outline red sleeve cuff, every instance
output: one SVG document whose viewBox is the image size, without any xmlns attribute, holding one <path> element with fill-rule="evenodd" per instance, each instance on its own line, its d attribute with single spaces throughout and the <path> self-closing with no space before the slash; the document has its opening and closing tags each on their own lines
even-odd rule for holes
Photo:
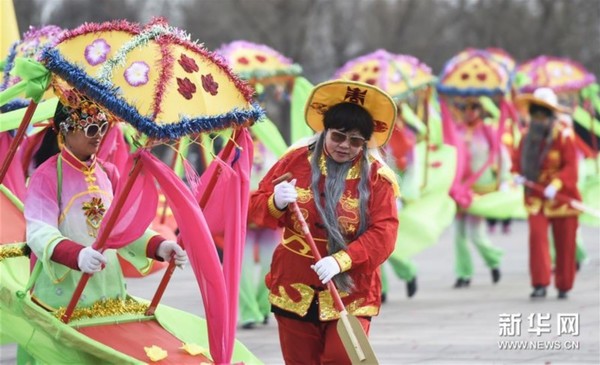
<svg viewBox="0 0 600 365">
<path fill-rule="evenodd" d="M 161 257 L 157 256 L 157 251 L 159 246 L 162 242 L 166 240 L 165 238 L 160 235 L 154 235 L 149 241 L 146 250 L 146 256 L 149 258 L 159 261 L 164 261 Z"/>
<path fill-rule="evenodd" d="M 70 240 L 66 239 L 58 243 L 54 249 L 51 258 L 51 260 L 66 266 L 74 270 L 80 271 L 78 264 L 78 258 L 79 252 L 85 248 L 85 246 Z"/>
</svg>

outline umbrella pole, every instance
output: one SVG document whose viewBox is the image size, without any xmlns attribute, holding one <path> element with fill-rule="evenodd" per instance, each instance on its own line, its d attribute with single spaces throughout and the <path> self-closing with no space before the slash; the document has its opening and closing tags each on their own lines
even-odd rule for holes
<svg viewBox="0 0 600 365">
<path fill-rule="evenodd" d="M 171 169 L 175 169 L 176 164 L 178 156 L 180 144 L 180 140 L 177 140 L 175 147 L 175 152 L 172 159 L 171 164 Z M 166 199 L 165 200 L 162 209 L 160 221 L 160 224 L 164 224 L 166 219 L 166 214 L 168 206 Z"/>
<path fill-rule="evenodd" d="M 123 190 L 119 195 L 116 202 L 114 203 L 113 212 L 106 223 L 106 227 L 98 238 L 97 243 L 96 250 L 101 251 L 118 217 L 127 197 L 129 194 L 137 177 L 141 173 L 142 164 L 138 157 L 135 161 L 134 166 L 128 177 L 126 184 Z M 84 273 L 81 278 L 65 311 L 65 312 L 61 318 L 64 323 L 68 323 L 79 299 L 87 283 L 91 276 L 91 274 Z"/>
<path fill-rule="evenodd" d="M 166 270 L 154 296 L 148 308 L 144 314 L 148 316 L 154 315 L 156 309 L 172 276 L 175 269 L 175 261 L 170 259 L 169 265 Z M 221 166 L 218 166 L 208 182 L 207 187 L 199 202 L 200 209 L 204 209 L 222 171 Z M 228 158 L 234 146 L 234 140 L 236 137 L 236 130 L 234 130 L 232 135 L 225 147 L 224 147 L 222 156 L 225 161 Z"/>
<path fill-rule="evenodd" d="M 16 135 L 11 143 L 9 150 L 6 156 L 0 169 L 0 183 L 2 183 L 5 176 L 6 176 L 9 167 L 15 155 L 16 151 L 24 136 L 28 126 L 38 105 L 35 101 L 31 100 L 29 105 L 26 111 L 19 127 Z"/>
</svg>

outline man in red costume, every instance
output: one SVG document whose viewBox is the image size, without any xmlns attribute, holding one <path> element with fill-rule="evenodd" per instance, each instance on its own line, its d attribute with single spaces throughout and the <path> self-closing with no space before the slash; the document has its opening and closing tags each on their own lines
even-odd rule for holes
<svg viewBox="0 0 600 365">
<path fill-rule="evenodd" d="M 306 108 L 306 120 L 310 127 L 318 133 L 309 145 L 290 151 L 279 160 L 266 175 L 251 197 L 250 212 L 254 220 L 263 226 L 284 228 L 281 243 L 274 252 L 270 270 L 265 281 L 270 291 L 269 299 L 278 324 L 281 347 L 286 364 L 351 364 L 335 328 L 341 313 L 336 309 L 326 284 L 332 279 L 339 291 L 346 310 L 357 317 L 368 335 L 371 317 L 378 314 L 381 303 L 381 287 L 380 266 L 390 255 L 394 249 L 398 227 L 396 200 L 399 191 L 393 171 L 373 154 L 371 148 L 381 147 L 389 139 L 396 114 L 395 104 L 389 96 L 374 86 L 355 82 L 338 80 L 317 85 L 308 100 Z M 297 203 L 306 220 L 322 259 L 316 262 L 299 223 L 288 204 Z M 288 173 L 293 175 L 293 181 L 276 182 L 278 178 Z"/>
<path fill-rule="evenodd" d="M 515 179 L 518 184 L 529 180 L 541 187 L 539 191 L 529 188 L 525 189 L 525 202 L 530 230 L 529 239 L 530 256 L 529 261 L 531 281 L 533 287 L 532 298 L 541 298 L 546 296 L 546 287 L 550 284 L 552 268 L 548 240 L 548 228 L 551 224 L 556 253 L 555 284 L 559 292 L 557 298 L 564 299 L 574 283 L 576 268 L 575 252 L 576 232 L 578 225 L 578 211 L 574 209 L 563 199 L 556 199 L 557 195 L 571 199 L 581 200 L 577 185 L 577 165 L 573 131 L 557 121 L 557 114 L 568 112 L 558 104 L 556 95 L 550 88 L 539 88 L 532 94 L 520 95 L 516 101 L 518 106 L 527 111 L 531 119 L 528 130 L 522 139 L 513 161 L 513 171 L 519 174 Z"/>
</svg>

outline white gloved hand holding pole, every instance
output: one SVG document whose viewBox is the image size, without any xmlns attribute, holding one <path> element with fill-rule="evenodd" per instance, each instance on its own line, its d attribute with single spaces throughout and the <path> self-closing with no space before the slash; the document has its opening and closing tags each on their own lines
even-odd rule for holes
<svg viewBox="0 0 600 365">
<path fill-rule="evenodd" d="M 170 261 L 172 257 L 175 259 L 175 263 L 178 267 L 182 267 L 188 262 L 188 258 L 187 254 L 175 241 L 166 240 L 161 242 L 157 250 L 157 256 L 161 257 L 165 261 Z"/>
<path fill-rule="evenodd" d="M 341 268 L 335 259 L 331 256 L 326 256 L 310 267 L 318 274 L 319 278 L 323 284 L 327 284 L 333 277 L 341 272 Z"/>
<path fill-rule="evenodd" d="M 92 274 L 101 271 L 103 268 L 103 264 L 107 263 L 106 257 L 101 253 L 91 247 L 86 247 L 79 252 L 77 263 L 80 270 L 87 274 Z"/>
<path fill-rule="evenodd" d="M 557 193 L 558 189 L 554 185 L 550 184 L 544 189 L 543 196 L 551 200 L 553 200 L 555 197 Z"/>
<path fill-rule="evenodd" d="M 518 185 L 522 185 L 527 181 L 525 177 L 521 175 L 515 175 L 513 178 L 513 183 L 518 186 Z"/>
<path fill-rule="evenodd" d="M 277 184 L 274 188 L 274 201 L 275 205 L 279 210 L 283 210 L 287 207 L 289 203 L 295 202 L 297 199 L 297 192 L 295 187 L 296 183 L 296 179 L 294 179 L 290 182 L 284 181 Z"/>
</svg>

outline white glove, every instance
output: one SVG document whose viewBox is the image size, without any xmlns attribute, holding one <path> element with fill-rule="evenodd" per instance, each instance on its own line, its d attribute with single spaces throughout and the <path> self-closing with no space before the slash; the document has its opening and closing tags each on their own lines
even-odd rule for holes
<svg viewBox="0 0 600 365">
<path fill-rule="evenodd" d="M 518 186 L 518 185 L 522 185 L 528 180 L 523 176 L 519 175 L 515 175 L 513 178 L 513 183 Z"/>
<path fill-rule="evenodd" d="M 168 240 L 164 240 L 159 246 L 157 250 L 157 256 L 161 257 L 165 261 L 170 261 L 173 257 L 175 260 L 175 264 L 180 267 L 184 266 L 188 262 L 188 258 L 187 254 L 176 242 Z"/>
<path fill-rule="evenodd" d="M 400 212 L 403 208 L 403 203 L 401 199 L 396 199 L 396 201 L 397 211 Z"/>
<path fill-rule="evenodd" d="M 297 199 L 297 192 L 295 188 L 296 183 L 296 179 L 294 179 L 290 182 L 284 181 L 278 184 L 274 188 L 274 202 L 276 207 L 281 210 L 285 209 L 289 203 L 295 202 Z"/>
<path fill-rule="evenodd" d="M 551 185 L 546 186 L 546 187 L 544 190 L 543 195 L 547 198 L 551 200 L 556 196 L 557 192 L 558 189 L 553 185 L 549 184 Z"/>
<path fill-rule="evenodd" d="M 103 254 L 89 246 L 79 252 L 78 258 L 77 262 L 80 270 L 85 273 L 92 274 L 100 271 L 104 268 L 102 265 L 107 263 L 107 259 Z"/>
<path fill-rule="evenodd" d="M 335 259 L 331 256 L 326 256 L 310 267 L 318 274 L 319 278 L 323 284 L 327 284 L 335 275 L 341 272 L 341 268 Z"/>
<path fill-rule="evenodd" d="M 501 192 L 506 192 L 510 190 L 510 187 L 508 183 L 506 182 L 502 182 L 499 187 L 498 190 Z"/>
</svg>

